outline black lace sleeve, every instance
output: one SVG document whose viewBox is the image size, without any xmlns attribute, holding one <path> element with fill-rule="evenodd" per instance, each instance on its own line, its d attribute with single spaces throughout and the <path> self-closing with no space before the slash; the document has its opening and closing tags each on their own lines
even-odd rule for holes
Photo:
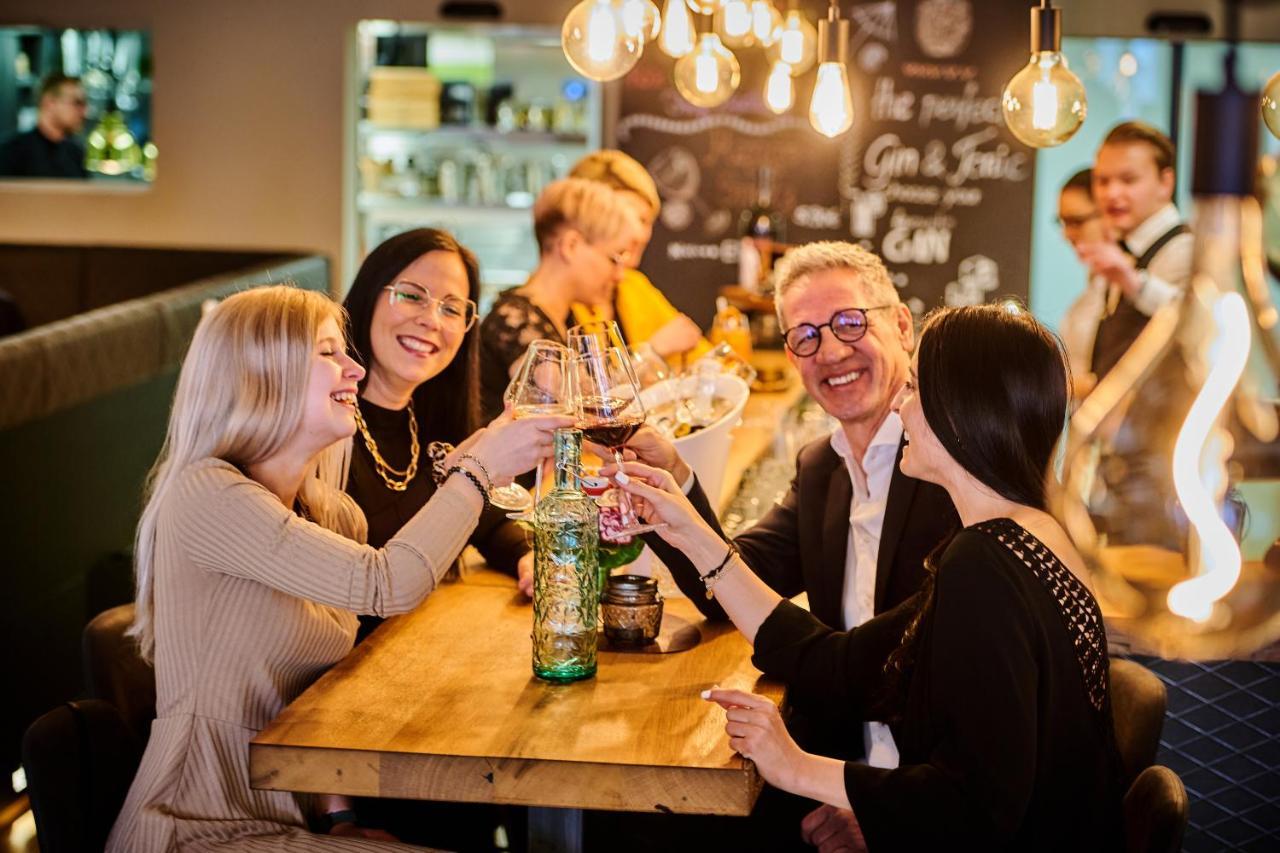
<svg viewBox="0 0 1280 853">
<path fill-rule="evenodd" d="M 532 341 L 540 339 L 562 340 L 560 333 L 553 323 L 530 300 L 507 290 L 500 296 L 482 322 L 480 330 L 481 350 L 481 401 L 482 415 L 486 421 L 496 417 L 503 408 L 502 397 L 510 378 L 510 366 L 520 358 Z"/>
</svg>

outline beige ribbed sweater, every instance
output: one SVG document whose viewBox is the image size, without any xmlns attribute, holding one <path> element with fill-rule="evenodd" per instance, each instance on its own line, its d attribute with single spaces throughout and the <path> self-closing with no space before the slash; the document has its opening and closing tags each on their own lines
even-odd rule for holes
<svg viewBox="0 0 1280 853">
<path fill-rule="evenodd" d="M 477 490 L 463 477 L 453 476 L 381 551 L 363 544 L 364 518 L 357 515 L 341 525 L 344 536 L 297 517 L 263 486 L 222 460 L 208 459 L 191 465 L 173 485 L 158 515 L 154 558 L 157 714 L 141 765 L 108 843 L 108 851 L 123 853 L 182 850 L 407 850 L 405 846 L 308 834 L 302 810 L 292 794 L 250 789 L 248 742 L 295 697 L 353 648 L 358 612 L 386 616 L 409 611 L 431 592 L 464 547 L 483 507 Z"/>
</svg>

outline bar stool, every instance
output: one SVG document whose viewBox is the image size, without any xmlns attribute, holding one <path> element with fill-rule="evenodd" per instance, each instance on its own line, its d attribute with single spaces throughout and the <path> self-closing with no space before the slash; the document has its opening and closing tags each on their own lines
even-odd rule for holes
<svg viewBox="0 0 1280 853">
<path fill-rule="evenodd" d="M 1127 853 L 1176 853 L 1180 850 L 1189 814 L 1189 802 L 1184 786 L 1175 772 L 1166 767 L 1155 765 L 1142 771 L 1126 793 L 1123 805 Z"/>
</svg>

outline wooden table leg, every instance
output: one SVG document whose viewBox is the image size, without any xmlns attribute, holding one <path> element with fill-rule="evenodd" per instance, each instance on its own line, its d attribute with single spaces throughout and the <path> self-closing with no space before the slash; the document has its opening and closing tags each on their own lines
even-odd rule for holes
<svg viewBox="0 0 1280 853">
<path fill-rule="evenodd" d="M 583 813 L 581 809 L 569 809 L 530 807 L 528 811 L 528 853 L 583 853 Z"/>
</svg>

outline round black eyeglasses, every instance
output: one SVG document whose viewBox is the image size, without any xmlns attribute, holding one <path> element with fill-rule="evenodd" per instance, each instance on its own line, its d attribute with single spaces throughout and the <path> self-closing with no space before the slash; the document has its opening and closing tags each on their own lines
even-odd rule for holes
<svg viewBox="0 0 1280 853">
<path fill-rule="evenodd" d="M 820 325 L 801 323 L 784 331 L 784 344 L 796 357 L 809 357 L 817 353 L 821 344 L 821 333 L 823 328 L 829 328 L 836 339 L 845 343 L 855 343 L 864 337 L 868 328 L 867 312 L 894 307 L 888 304 L 866 308 L 845 308 L 834 313 L 828 322 Z"/>
</svg>

